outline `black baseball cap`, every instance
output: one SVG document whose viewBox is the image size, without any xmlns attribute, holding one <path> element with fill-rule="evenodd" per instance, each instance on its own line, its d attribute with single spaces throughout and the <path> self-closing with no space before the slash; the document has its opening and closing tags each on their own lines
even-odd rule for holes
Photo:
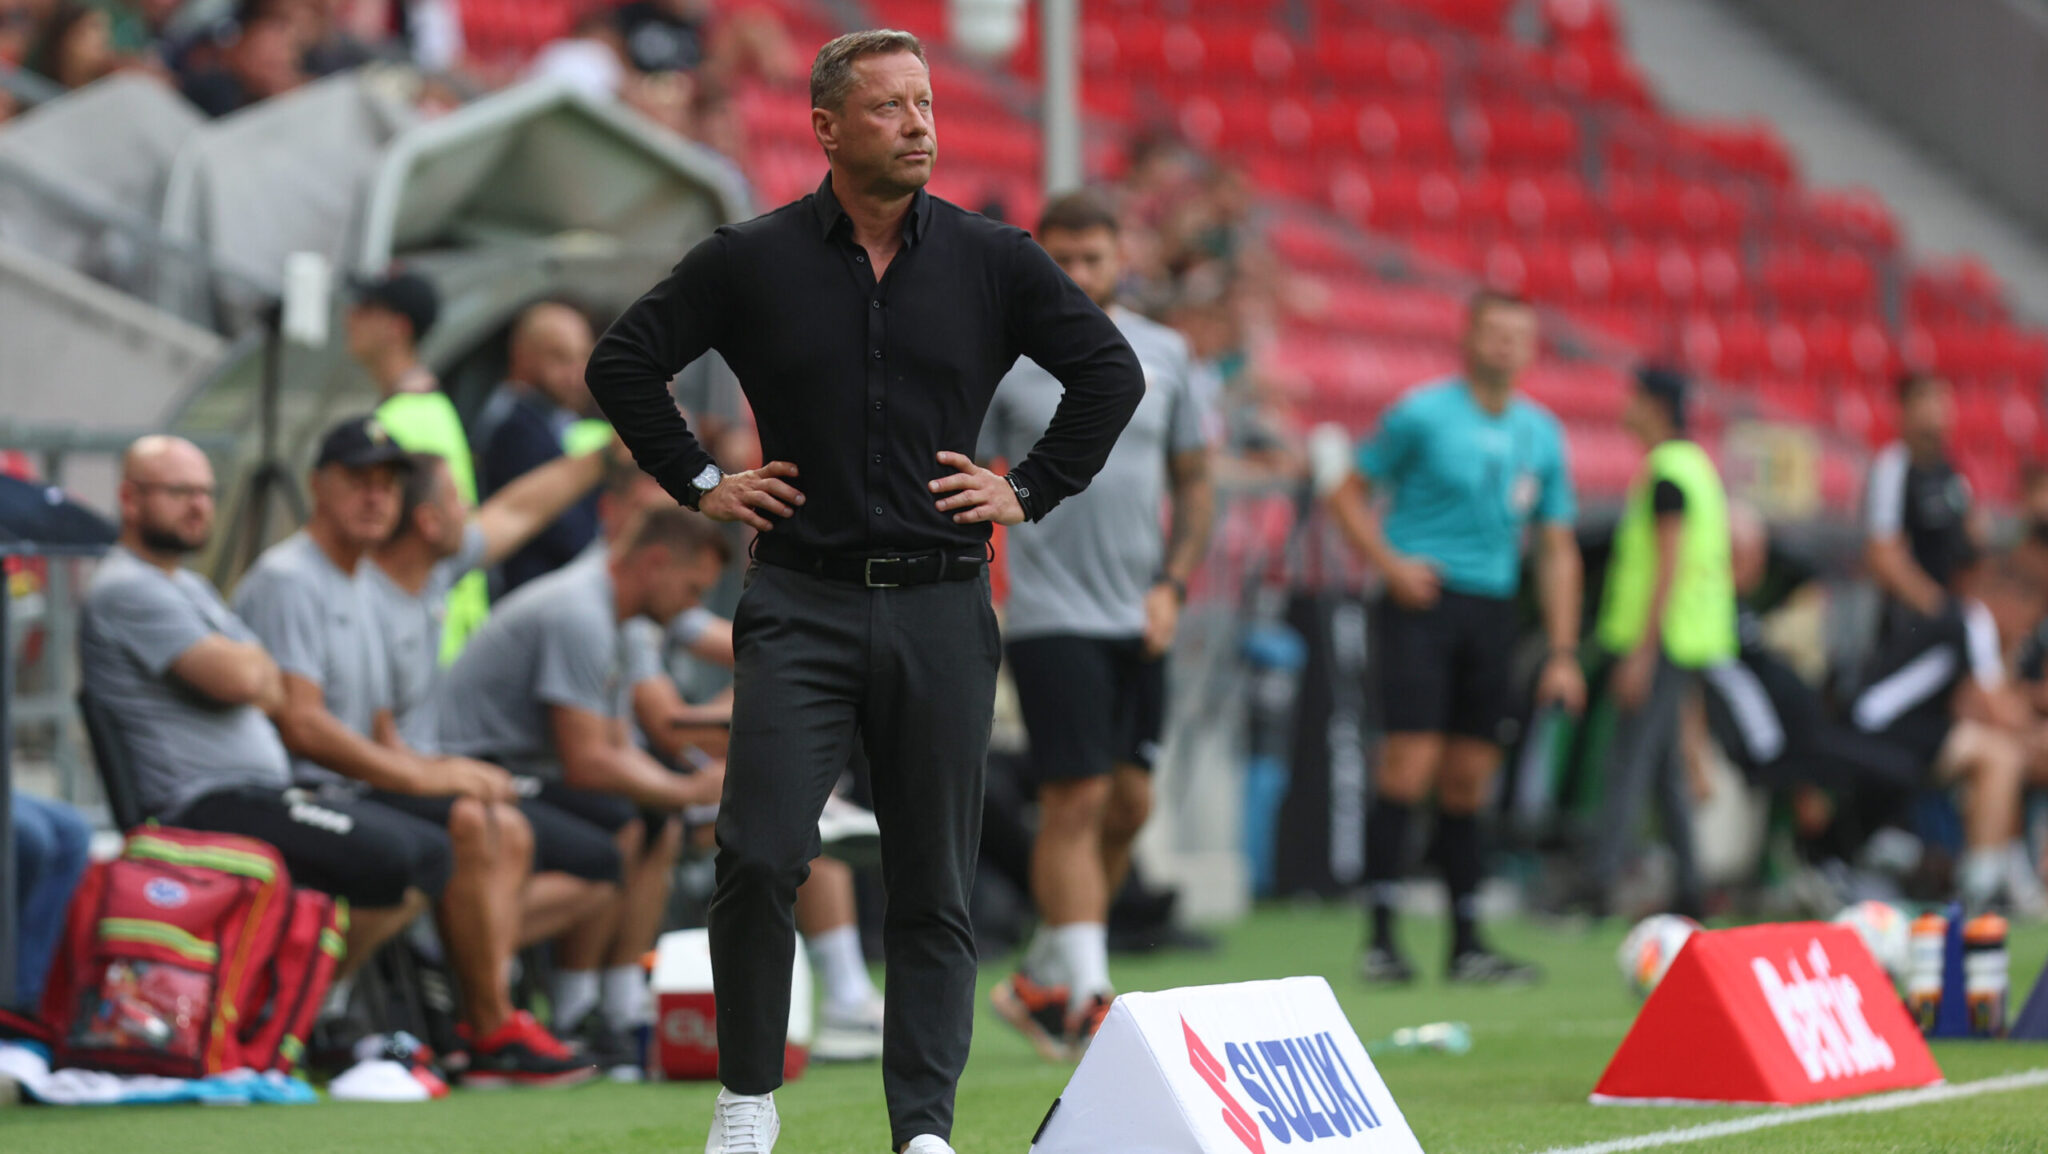
<svg viewBox="0 0 2048 1154">
<path fill-rule="evenodd" d="M 406 318 L 412 324 L 414 341 L 422 340 L 437 320 L 440 305 L 439 295 L 433 284 L 420 274 L 402 270 L 395 270 L 382 278 L 360 279 L 354 283 L 358 303 L 386 308 Z"/>
<path fill-rule="evenodd" d="M 363 415 L 346 419 L 329 430 L 322 439 L 314 465 L 316 469 L 336 464 L 348 467 L 368 467 L 390 464 L 406 472 L 412 468 L 412 457 L 390 434 L 375 415 Z"/>
<path fill-rule="evenodd" d="M 1686 377 L 1677 371 L 1657 366 L 1642 366 L 1635 371 L 1635 378 L 1640 392 L 1662 403 L 1676 428 L 1685 429 L 1687 422 L 1687 411 L 1690 386 Z"/>
</svg>

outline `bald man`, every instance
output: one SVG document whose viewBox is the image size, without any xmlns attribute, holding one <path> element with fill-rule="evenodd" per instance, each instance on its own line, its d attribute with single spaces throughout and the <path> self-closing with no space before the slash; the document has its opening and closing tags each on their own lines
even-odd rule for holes
<svg viewBox="0 0 2048 1154">
<path fill-rule="evenodd" d="M 497 388 L 479 416 L 474 433 L 481 491 L 486 499 L 529 472 L 564 456 L 593 403 L 582 378 L 594 340 L 590 324 L 580 311 L 558 302 L 541 302 L 525 309 L 514 323 L 508 350 L 507 380 Z M 494 579 L 494 592 L 499 598 L 526 582 L 569 563 L 600 534 L 595 496 L 575 504 L 500 565 Z"/>
<path fill-rule="evenodd" d="M 441 894 L 453 871 L 449 836 L 429 823 L 366 800 L 315 800 L 292 789 L 290 757 L 267 715 L 285 701 L 284 676 L 254 634 L 203 578 L 182 566 L 183 559 L 206 545 L 214 522 L 215 482 L 210 462 L 192 443 L 173 437 L 145 437 L 127 452 L 119 492 L 122 526 L 119 542 L 98 566 L 88 588 L 80 624 L 79 647 L 84 688 L 120 720 L 146 816 L 185 827 L 254 836 L 278 847 L 296 883 L 346 898 L 351 903 L 344 972 L 351 972 Z"/>
</svg>

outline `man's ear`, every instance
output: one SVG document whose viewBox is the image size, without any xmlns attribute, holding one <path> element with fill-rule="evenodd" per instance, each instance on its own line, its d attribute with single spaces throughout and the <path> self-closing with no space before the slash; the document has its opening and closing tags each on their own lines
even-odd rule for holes
<svg viewBox="0 0 2048 1154">
<path fill-rule="evenodd" d="M 829 152 L 836 146 L 836 116 L 827 110 L 815 108 L 812 111 L 812 124 L 815 140 Z"/>
</svg>

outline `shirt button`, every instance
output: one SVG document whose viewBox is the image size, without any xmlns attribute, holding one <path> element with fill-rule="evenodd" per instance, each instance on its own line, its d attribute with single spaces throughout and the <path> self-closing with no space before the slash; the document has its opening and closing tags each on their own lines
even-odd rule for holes
<svg viewBox="0 0 2048 1154">
<path fill-rule="evenodd" d="M 883 359 L 883 351 L 878 349 L 873 351 L 873 358 L 877 360 Z"/>
<path fill-rule="evenodd" d="M 883 402 L 877 401 L 874 405 L 874 409 L 877 411 L 881 411 L 883 407 Z"/>
<path fill-rule="evenodd" d="M 875 300 L 871 302 L 871 308 L 878 310 L 883 306 L 879 300 Z"/>
<path fill-rule="evenodd" d="M 877 505 L 873 510 L 873 514 L 877 516 L 883 515 L 883 508 Z"/>
<path fill-rule="evenodd" d="M 876 454 L 873 458 L 874 464 L 881 464 L 883 460 L 883 456 L 880 454 Z"/>
<path fill-rule="evenodd" d="M 855 259 L 857 263 L 866 263 L 866 259 L 864 254 L 856 254 Z"/>
</svg>

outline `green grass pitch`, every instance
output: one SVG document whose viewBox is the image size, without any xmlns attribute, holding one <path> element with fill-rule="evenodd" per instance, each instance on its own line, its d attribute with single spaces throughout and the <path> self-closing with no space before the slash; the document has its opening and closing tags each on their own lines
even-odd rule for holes
<svg viewBox="0 0 2048 1154">
<path fill-rule="evenodd" d="M 1585 1098 L 1631 1021 L 1636 1005 L 1622 987 L 1612 957 L 1625 926 L 1580 933 L 1513 922 L 1495 931 L 1500 944 L 1548 966 L 1551 980 L 1536 990 L 1453 990 L 1428 977 L 1411 991 L 1367 991 L 1351 975 L 1359 926 L 1357 913 L 1343 908 L 1266 909 L 1230 931 L 1215 955 L 1118 960 L 1116 974 L 1126 989 L 1150 989 L 1302 974 L 1327 976 L 1360 1035 L 1369 1041 L 1403 1025 L 1456 1018 L 1472 1025 L 1475 1047 L 1469 1055 L 1401 1054 L 1378 1058 L 1380 1071 L 1430 1154 L 1534 1151 L 1741 1116 L 1739 1109 L 1592 1107 Z M 0 1152 L 7 1154 L 341 1154 L 694 1154 L 702 1149 L 714 1088 L 705 1085 L 597 1086 L 557 1092 L 461 1093 L 442 1103 L 402 1106 L 328 1104 L 304 1108 L 67 1110 L 28 1108 L 0 1110 Z M 1878 1114 L 1819 1119 L 1678 1148 L 1748 1154 L 1904 1151 L 2048 1152 L 2048 1087 Z M 960 1094 L 955 1142 L 962 1154 L 1023 1154 L 1042 1113 L 1063 1088 L 1069 1071 L 1043 1064 L 984 1009 Z M 888 1138 L 876 1067 L 815 1068 L 778 1095 L 786 1154 L 884 1154 Z M 2048 1044 L 1942 1043 L 1935 1055 L 1951 1083 L 2048 1066 Z M 2048 927 L 2020 929 L 2013 947 L 2016 997 L 2023 997 L 2048 955 Z M 1440 957 L 1441 929 L 1424 921 L 1406 926 L 1409 949 L 1420 960 Z"/>
</svg>

